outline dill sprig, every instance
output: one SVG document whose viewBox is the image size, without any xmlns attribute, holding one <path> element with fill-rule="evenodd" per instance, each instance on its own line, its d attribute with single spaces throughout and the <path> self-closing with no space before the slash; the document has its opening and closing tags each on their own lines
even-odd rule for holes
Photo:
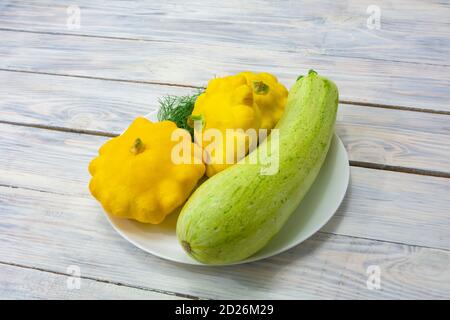
<svg viewBox="0 0 450 320">
<path fill-rule="evenodd" d="M 195 93 L 190 95 L 178 96 L 168 95 L 163 97 L 159 99 L 160 108 L 157 115 L 159 121 L 167 120 L 172 121 L 180 128 L 188 130 L 192 137 L 194 136 L 193 128 L 189 126 L 188 122 L 188 118 L 192 113 L 197 98 L 204 90 L 199 90 Z"/>
</svg>

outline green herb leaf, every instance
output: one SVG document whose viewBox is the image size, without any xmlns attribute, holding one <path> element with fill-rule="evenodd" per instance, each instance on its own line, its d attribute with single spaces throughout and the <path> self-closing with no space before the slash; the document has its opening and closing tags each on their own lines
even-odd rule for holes
<svg viewBox="0 0 450 320">
<path fill-rule="evenodd" d="M 197 97 L 205 90 L 200 90 L 194 94 L 182 96 L 177 96 L 169 95 L 159 99 L 160 108 L 157 115 L 158 120 L 161 121 L 167 120 L 172 121 L 180 128 L 188 130 L 192 137 L 194 136 L 193 128 L 188 125 L 188 118 L 192 113 Z"/>
</svg>

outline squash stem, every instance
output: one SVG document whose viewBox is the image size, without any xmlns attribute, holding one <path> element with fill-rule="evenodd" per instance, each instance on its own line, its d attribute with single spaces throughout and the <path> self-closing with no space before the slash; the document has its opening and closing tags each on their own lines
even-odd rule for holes
<svg viewBox="0 0 450 320">
<path fill-rule="evenodd" d="M 136 155 L 142 152 L 145 148 L 143 143 L 141 139 L 139 138 L 137 138 L 134 142 L 132 148 L 131 146 L 130 152 Z"/>
<path fill-rule="evenodd" d="M 255 94 L 262 95 L 264 95 L 268 93 L 269 91 L 269 86 L 265 83 L 262 81 L 253 81 L 253 87 Z"/>
</svg>

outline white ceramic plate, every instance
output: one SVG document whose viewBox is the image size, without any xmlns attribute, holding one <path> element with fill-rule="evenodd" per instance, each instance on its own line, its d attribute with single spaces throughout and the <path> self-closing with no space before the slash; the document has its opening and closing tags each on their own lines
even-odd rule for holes
<svg viewBox="0 0 450 320">
<path fill-rule="evenodd" d="M 338 136 L 334 135 L 327 157 L 316 180 L 300 205 L 280 232 L 260 251 L 251 257 L 235 264 L 240 264 L 267 258 L 287 250 L 299 244 L 314 234 L 325 225 L 337 210 L 345 195 L 349 181 L 350 171 L 348 157 L 344 145 Z M 178 213 L 171 213 L 161 225 L 150 225 L 116 217 L 106 214 L 109 221 L 115 230 L 124 238 L 142 250 L 164 259 L 186 264 L 201 264 L 186 254 L 178 242 L 175 230 Z M 156 121 L 156 113 L 146 115 L 151 121 Z"/>
</svg>

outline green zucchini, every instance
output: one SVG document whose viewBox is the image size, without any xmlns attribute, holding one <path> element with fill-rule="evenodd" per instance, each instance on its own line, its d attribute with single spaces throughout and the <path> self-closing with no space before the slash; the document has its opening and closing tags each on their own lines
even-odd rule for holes
<svg viewBox="0 0 450 320">
<path fill-rule="evenodd" d="M 256 164 L 242 162 L 230 167 L 209 179 L 198 188 L 183 207 L 177 222 L 177 235 L 180 243 L 187 253 L 204 264 L 227 264 L 237 262 L 249 257 L 264 247 L 279 231 L 299 204 L 318 174 L 328 151 L 333 135 L 338 103 L 338 89 L 334 83 L 311 70 L 307 76 L 299 77 L 289 92 L 285 113 L 276 127 L 279 131 L 279 143 L 270 147 L 273 134 L 269 136 L 264 142 L 247 157 L 254 156 L 255 151 L 261 160 Z M 264 147 L 269 150 L 268 157 L 278 153 L 279 169 L 274 175 L 261 175 L 265 160 L 261 151 Z"/>
</svg>

